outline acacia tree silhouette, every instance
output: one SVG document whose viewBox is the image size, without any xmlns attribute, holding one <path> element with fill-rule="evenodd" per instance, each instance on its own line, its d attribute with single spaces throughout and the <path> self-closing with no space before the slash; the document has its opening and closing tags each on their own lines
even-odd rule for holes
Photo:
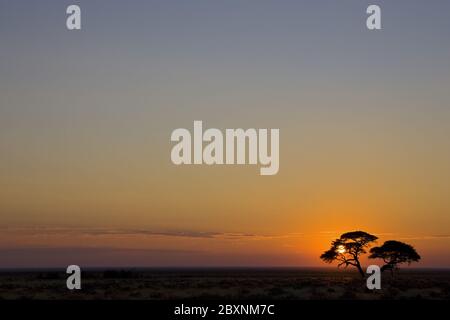
<svg viewBox="0 0 450 320">
<path fill-rule="evenodd" d="M 339 239 L 334 240 L 331 245 L 331 248 L 323 253 L 320 258 L 326 262 L 331 263 L 335 261 L 339 261 L 338 267 L 344 266 L 345 268 L 350 265 L 356 267 L 362 277 L 364 278 L 365 274 L 361 266 L 359 259 L 362 254 L 366 253 L 366 248 L 368 248 L 372 242 L 378 239 L 377 237 L 368 233 L 361 231 L 353 231 L 341 235 Z"/>
<path fill-rule="evenodd" d="M 414 262 L 420 261 L 421 257 L 411 245 L 398 241 L 393 240 L 389 240 L 379 247 L 375 247 L 370 250 L 371 255 L 369 257 L 370 259 L 374 259 L 378 258 L 382 259 L 386 263 L 381 267 L 381 271 L 390 270 L 393 277 L 394 271 L 399 269 L 398 265 L 402 263 L 406 263 L 410 264 Z"/>
</svg>

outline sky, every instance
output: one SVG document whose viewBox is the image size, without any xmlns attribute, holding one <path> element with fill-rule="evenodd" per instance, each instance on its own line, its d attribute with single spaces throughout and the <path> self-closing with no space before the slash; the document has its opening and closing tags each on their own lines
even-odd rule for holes
<svg viewBox="0 0 450 320">
<path fill-rule="evenodd" d="M 93 266 L 324 266 L 319 257 L 334 238 L 347 231 L 363 230 L 379 236 L 378 245 L 391 238 L 412 244 L 422 256 L 421 267 L 450 267 L 450 12 L 449 1 L 290 1 L 285 0 L 153 1 L 24 1 L 0 0 L 0 267 Z M 258 166 L 176 166 L 170 161 L 171 133 L 175 128 L 193 129 L 193 120 L 202 120 L 205 128 L 280 128 L 280 170 L 276 176 L 260 176 Z M 376 2 L 382 9 L 382 31 L 366 30 L 367 6 Z M 66 30 L 66 7 L 72 3 L 81 6 L 82 30 Z"/>
</svg>

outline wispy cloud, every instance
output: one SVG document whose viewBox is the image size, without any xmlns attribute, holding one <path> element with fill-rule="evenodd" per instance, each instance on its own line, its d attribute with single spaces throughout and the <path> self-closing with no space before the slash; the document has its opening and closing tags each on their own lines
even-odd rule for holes
<svg viewBox="0 0 450 320">
<path fill-rule="evenodd" d="M 399 237 L 399 239 L 404 240 L 437 240 L 450 239 L 450 235 L 421 235 L 417 236 L 403 236 Z"/>
<path fill-rule="evenodd" d="M 178 237 L 195 238 L 214 239 L 237 240 L 245 239 L 252 240 L 258 240 L 280 238 L 298 237 L 302 235 L 301 233 L 291 233 L 279 235 L 259 234 L 240 232 L 223 232 L 209 231 L 187 230 L 174 230 L 142 229 L 108 228 L 86 228 L 76 227 L 72 228 L 66 227 L 17 227 L 13 228 L 9 227 L 0 228 L 1 233 L 22 234 L 30 236 L 52 236 L 56 235 L 79 236 L 112 236 L 117 235 L 140 236 L 149 236 Z"/>
<path fill-rule="evenodd" d="M 391 237 L 400 240 L 437 240 L 450 239 L 450 235 L 448 234 L 436 234 L 428 235 L 424 234 L 420 235 L 411 235 L 398 233 L 388 232 L 370 232 L 373 234 L 379 237 L 381 237 L 385 239 Z M 334 236 L 338 237 L 339 235 L 343 233 L 344 232 L 338 231 L 320 231 L 318 236 Z"/>
<path fill-rule="evenodd" d="M 233 241 L 243 240 L 254 241 L 277 239 L 301 238 L 320 237 L 337 237 L 343 232 L 337 231 L 320 231 L 315 234 L 297 232 L 299 233 L 271 234 L 262 234 L 242 232 L 223 232 L 204 230 L 153 229 L 137 228 L 113 228 L 103 227 L 99 228 L 71 227 L 57 227 L 36 226 L 32 227 L 0 227 L 0 231 L 2 235 L 7 234 L 30 236 L 83 236 L 96 237 L 119 236 L 165 237 L 171 237 L 209 239 L 219 239 Z M 372 233 L 383 238 L 395 237 L 400 240 L 439 240 L 450 239 L 450 234 L 413 235 L 385 232 Z"/>
</svg>

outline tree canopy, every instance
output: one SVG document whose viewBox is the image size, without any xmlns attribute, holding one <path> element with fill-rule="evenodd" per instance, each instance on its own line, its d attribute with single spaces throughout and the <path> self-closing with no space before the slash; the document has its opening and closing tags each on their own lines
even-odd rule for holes
<svg viewBox="0 0 450 320">
<path fill-rule="evenodd" d="M 410 263 L 419 261 L 421 257 L 411 245 L 398 241 L 393 240 L 389 240 L 379 247 L 375 247 L 370 250 L 371 256 L 370 254 L 369 258 L 374 259 L 378 258 L 383 260 L 385 264 L 381 269 L 382 271 L 390 269 L 392 273 L 394 269 L 398 269 L 398 265 L 402 263 Z"/>
<path fill-rule="evenodd" d="M 366 253 L 366 249 L 370 246 L 371 243 L 378 239 L 377 237 L 368 233 L 361 231 L 354 231 L 342 234 L 339 238 L 333 241 L 330 249 L 325 252 L 319 257 L 327 263 L 331 263 L 335 261 L 339 261 L 338 267 L 343 266 L 345 267 L 352 266 L 356 267 L 363 278 L 365 275 L 359 260 L 360 255 Z"/>
</svg>

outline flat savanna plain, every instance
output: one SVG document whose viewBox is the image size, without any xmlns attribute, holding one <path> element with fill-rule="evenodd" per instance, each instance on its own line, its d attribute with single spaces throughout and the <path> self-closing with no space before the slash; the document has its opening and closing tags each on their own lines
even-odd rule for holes
<svg viewBox="0 0 450 320">
<path fill-rule="evenodd" d="M 423 299 L 450 300 L 450 270 L 435 270 L 415 269 L 401 270 L 393 279 L 389 273 L 382 274 L 382 290 L 367 290 L 365 281 L 356 272 L 334 269 L 275 268 L 273 269 L 235 268 L 215 269 L 97 269 L 82 270 L 82 289 L 69 291 L 66 286 L 67 275 L 64 270 L 0 270 L 0 299 L 14 300 L 21 299 L 50 300 L 96 300 L 101 299 L 144 300 L 201 299 L 221 300 L 225 299 L 278 300 L 372 300 Z"/>
</svg>

